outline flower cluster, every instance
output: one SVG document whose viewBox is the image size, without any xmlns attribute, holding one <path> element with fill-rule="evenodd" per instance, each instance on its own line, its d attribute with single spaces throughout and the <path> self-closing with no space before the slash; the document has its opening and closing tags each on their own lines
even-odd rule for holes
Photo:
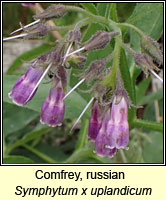
<svg viewBox="0 0 166 200">
<path fill-rule="evenodd" d="M 77 24 L 74 29 L 68 32 L 67 37 L 60 41 L 57 41 L 55 46 L 47 53 L 40 56 L 33 61 L 30 66 L 25 75 L 21 76 L 14 86 L 12 90 L 9 94 L 14 103 L 20 106 L 25 106 L 35 95 L 41 82 L 46 75 L 50 74 L 51 82 L 51 88 L 49 92 L 49 96 L 46 98 L 41 107 L 41 114 L 40 119 L 41 123 L 53 127 L 60 126 L 64 117 L 65 111 L 65 104 L 64 100 L 81 84 L 85 81 L 88 84 L 93 83 L 91 91 L 93 96 L 71 129 L 72 130 L 84 113 L 90 104 L 93 103 L 90 120 L 89 121 L 88 137 L 90 141 L 94 143 L 96 155 L 110 158 L 114 156 L 119 149 L 128 149 L 129 137 L 128 108 L 131 104 L 128 96 L 123 84 L 118 64 L 119 55 L 114 50 L 112 54 L 101 60 L 96 60 L 91 63 L 87 69 L 80 75 L 81 79 L 69 92 L 66 92 L 68 76 L 69 76 L 68 70 L 74 65 L 79 69 L 82 69 L 86 60 L 86 55 L 91 51 L 105 48 L 110 43 L 111 39 L 116 37 L 121 38 L 120 32 L 97 31 L 88 41 L 81 43 L 81 35 L 80 26 Z M 22 30 L 26 33 L 6 38 L 3 41 L 22 37 L 25 38 L 42 37 L 52 30 L 56 30 L 58 27 L 51 27 L 45 24 L 46 21 L 51 19 L 63 17 L 66 13 L 69 7 L 62 5 L 53 5 L 46 9 L 45 11 L 34 16 L 35 21 L 11 33 L 13 34 L 21 30 Z M 155 73 L 153 69 L 157 70 L 158 69 L 153 63 L 153 61 L 149 55 L 135 52 L 121 41 L 120 45 L 134 56 L 135 64 L 142 67 L 147 75 L 149 71 Z M 150 37 L 144 37 L 142 41 L 143 47 L 159 61 L 162 61 L 162 56 L 156 43 Z M 117 65 L 113 72 L 111 67 L 106 69 L 106 64 L 113 59 L 114 55 L 118 57 L 115 63 Z M 109 85 L 103 83 L 107 79 L 112 72 L 115 82 Z"/>
<path fill-rule="evenodd" d="M 52 86 L 48 97 L 43 103 L 41 110 L 41 123 L 46 124 L 53 127 L 60 125 L 63 119 L 65 111 L 65 105 L 64 100 L 70 93 L 65 94 L 67 83 L 67 65 L 69 65 L 71 61 L 70 56 L 74 59 L 77 64 L 84 64 L 87 59 L 78 53 L 84 51 L 91 51 L 95 49 L 100 49 L 105 47 L 113 36 L 112 34 L 117 35 L 116 33 L 108 33 L 104 31 L 98 32 L 84 44 L 80 44 L 81 36 L 80 30 L 76 29 L 69 32 L 68 37 L 68 43 L 62 42 L 57 43 L 55 47 L 47 53 L 36 58 L 32 63 L 25 75 L 21 76 L 14 86 L 12 90 L 9 94 L 9 96 L 13 101 L 16 104 L 20 106 L 25 106 L 33 97 L 37 91 L 38 87 L 42 80 L 47 74 L 51 73 L 53 77 L 52 78 Z M 97 61 L 91 64 L 90 68 L 85 73 L 84 79 L 90 80 L 100 75 L 100 72 L 102 72 L 105 66 L 105 60 L 101 61 Z M 73 48 L 78 45 L 82 45 L 82 47 L 70 53 L 71 48 Z M 94 71 L 96 74 L 93 78 L 93 73 Z M 39 32 L 42 32 L 42 29 L 38 29 Z M 43 26 L 43 24 L 39 24 L 38 26 Z M 30 29 L 34 29 L 32 26 Z"/>
<path fill-rule="evenodd" d="M 89 124 L 88 136 L 91 141 L 95 143 L 95 152 L 100 156 L 104 157 L 108 157 L 110 158 L 114 156 L 118 149 L 128 149 L 127 144 L 128 146 L 129 139 L 129 135 L 128 114 L 128 110 L 129 100 L 126 91 L 123 89 L 117 89 L 114 96 L 113 101 L 112 103 L 106 106 L 100 105 L 96 98 L 95 100 L 92 108 L 92 112 Z"/>
</svg>

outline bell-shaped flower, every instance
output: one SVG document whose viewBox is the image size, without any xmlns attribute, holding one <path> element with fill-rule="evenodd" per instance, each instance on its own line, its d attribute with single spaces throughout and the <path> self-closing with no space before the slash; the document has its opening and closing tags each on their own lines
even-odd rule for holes
<svg viewBox="0 0 166 200">
<path fill-rule="evenodd" d="M 60 125 L 64 117 L 65 109 L 65 104 L 63 99 L 64 95 L 64 91 L 62 85 L 62 83 L 60 79 L 57 79 L 56 82 L 56 84 L 50 91 L 48 98 L 43 102 L 41 110 L 41 115 L 40 120 L 42 124 L 46 124 L 49 126 L 54 127 Z"/>
<path fill-rule="evenodd" d="M 109 120 L 106 132 L 107 138 L 107 147 L 111 149 L 117 148 L 118 149 L 122 148 L 123 149 L 127 149 L 127 147 L 129 140 L 129 133 L 128 114 L 128 104 L 126 98 L 123 96 L 116 95 L 113 101 L 111 111 L 111 119 Z"/>
<path fill-rule="evenodd" d="M 95 140 L 101 127 L 102 119 L 102 107 L 101 109 L 96 99 L 92 108 L 91 117 L 89 122 L 88 137 L 92 142 L 95 142 Z"/>
<path fill-rule="evenodd" d="M 9 94 L 9 98 L 11 98 L 16 105 L 22 106 L 26 105 L 28 101 L 30 101 L 35 94 L 38 88 L 38 82 L 39 82 L 41 77 L 43 74 L 43 68 L 41 67 L 37 68 L 33 68 L 31 65 L 26 73 L 26 74 L 20 77 L 15 84 L 12 90 Z"/>
<path fill-rule="evenodd" d="M 112 148 L 110 149 L 107 145 L 107 141 L 108 139 L 106 133 L 107 128 L 109 119 L 110 119 L 110 108 L 106 113 L 103 119 L 101 127 L 95 141 L 95 153 L 99 156 L 103 157 L 107 157 L 111 158 L 116 154 L 117 150 L 116 148 Z"/>
<path fill-rule="evenodd" d="M 57 4 L 53 4 L 55 5 L 52 5 L 42 12 L 34 16 L 34 19 L 37 20 L 44 21 L 49 20 L 53 18 L 59 18 L 63 17 L 66 13 L 66 6 Z"/>
</svg>

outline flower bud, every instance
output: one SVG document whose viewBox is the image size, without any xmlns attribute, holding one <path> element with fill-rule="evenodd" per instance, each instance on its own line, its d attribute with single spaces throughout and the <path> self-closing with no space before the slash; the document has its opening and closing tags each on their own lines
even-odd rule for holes
<svg viewBox="0 0 166 200">
<path fill-rule="evenodd" d="M 37 3 L 21 3 L 22 6 L 26 7 L 31 6 L 33 6 Z"/>
<path fill-rule="evenodd" d="M 142 47 L 156 60 L 159 64 L 163 64 L 163 56 L 158 43 L 150 37 L 148 36 L 147 36 L 143 38 L 141 42 Z"/>
<path fill-rule="evenodd" d="M 60 125 L 64 117 L 65 110 L 65 106 L 63 98 L 64 97 L 64 93 L 61 80 L 57 79 L 57 82 L 56 86 L 51 89 L 49 95 L 47 99 L 43 102 L 41 110 L 41 115 L 40 120 L 42 124 L 46 124 L 53 127 Z"/>
<path fill-rule="evenodd" d="M 55 66 L 61 65 L 62 59 L 62 54 L 64 46 L 63 45 L 59 47 L 55 50 L 57 51 L 52 51 L 51 54 L 50 59 L 51 61 L 50 62 L 54 64 L 52 65 L 57 65 Z"/>
<path fill-rule="evenodd" d="M 59 77 L 62 83 L 62 86 L 64 90 L 65 90 L 65 89 L 67 86 L 67 73 L 64 67 L 60 66 L 59 65 L 57 72 L 57 77 Z"/>
<path fill-rule="evenodd" d="M 85 47 L 84 51 L 90 52 L 89 51 L 98 49 L 102 49 L 109 43 L 110 39 L 114 37 L 120 33 L 116 32 L 113 32 L 111 33 L 103 31 L 100 31 L 98 32 L 94 35 L 86 42 L 84 44 L 84 49 Z"/>
<path fill-rule="evenodd" d="M 83 75 L 83 79 L 84 78 L 86 79 L 88 83 L 93 80 L 99 78 L 100 78 L 100 77 L 104 71 L 105 69 L 106 63 L 106 59 L 102 59 L 104 60 L 99 60 L 92 62 L 90 66 L 85 72 Z"/>
<path fill-rule="evenodd" d="M 118 148 L 116 149 L 124 148 L 122 149 L 127 149 L 127 147 L 129 140 L 129 134 L 128 115 L 128 105 L 127 101 L 124 96 L 116 95 L 113 101 L 111 109 L 111 118 L 108 123 L 107 130 L 106 128 L 107 142 L 107 147 L 111 149 Z"/>
<path fill-rule="evenodd" d="M 101 127 L 95 141 L 95 151 L 97 155 L 103 157 L 107 157 L 111 158 L 116 154 L 117 150 L 116 148 L 111 148 L 113 149 L 107 148 L 107 139 L 106 132 L 108 124 L 108 122 L 110 119 L 110 108 L 106 113 L 103 119 Z"/>
<path fill-rule="evenodd" d="M 81 39 L 81 33 L 79 29 L 74 29 L 76 30 L 69 31 L 69 42 L 72 42 L 79 43 Z"/>
<path fill-rule="evenodd" d="M 102 108 L 100 108 L 98 103 L 96 99 L 92 108 L 92 110 L 91 117 L 89 122 L 88 137 L 92 142 L 95 142 L 95 140 L 97 136 L 101 126 L 102 120 Z"/>
<path fill-rule="evenodd" d="M 67 58 L 67 62 L 69 62 L 72 67 L 75 68 L 82 69 L 84 66 L 85 61 L 86 63 L 86 57 L 79 55 L 74 55 L 72 56 Z"/>
<path fill-rule="evenodd" d="M 140 53 L 135 53 L 134 56 L 134 58 L 136 65 L 140 66 L 145 73 L 147 77 L 148 75 L 148 71 L 151 70 L 156 69 L 154 70 L 159 70 L 154 64 L 152 59 L 148 55 Z"/>
<path fill-rule="evenodd" d="M 42 67 L 38 68 L 33 68 L 31 65 L 25 75 L 21 76 L 19 80 L 17 81 L 12 90 L 9 94 L 9 98 L 11 98 L 16 105 L 22 106 L 26 105 L 28 101 L 30 101 L 35 94 L 37 90 L 37 87 L 36 90 L 32 93 L 33 90 L 37 84 L 43 73 L 43 69 Z"/>
<path fill-rule="evenodd" d="M 25 30 L 26 33 L 27 31 L 27 36 L 24 37 L 27 38 L 33 38 L 38 37 L 36 38 L 41 38 L 48 34 L 50 30 L 49 28 L 50 27 L 43 24 L 37 24 L 37 25 L 30 27 Z"/>
<path fill-rule="evenodd" d="M 59 18 L 63 16 L 64 16 L 65 12 L 66 14 L 66 9 L 64 5 L 52 5 L 49 7 L 41 13 L 38 14 L 34 16 L 35 21 L 36 20 L 40 19 L 42 21 L 49 20 L 53 18 Z"/>
</svg>

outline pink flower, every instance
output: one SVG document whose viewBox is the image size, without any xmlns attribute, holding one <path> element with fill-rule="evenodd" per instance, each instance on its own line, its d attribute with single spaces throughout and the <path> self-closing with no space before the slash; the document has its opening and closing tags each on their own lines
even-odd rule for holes
<svg viewBox="0 0 166 200">
<path fill-rule="evenodd" d="M 36 3 L 21 3 L 22 6 L 26 7 L 31 6 L 35 6 Z"/>
<path fill-rule="evenodd" d="M 124 96 L 120 96 L 116 95 L 113 101 L 111 109 L 111 119 L 109 120 L 106 132 L 107 138 L 107 147 L 111 149 L 115 148 L 120 149 L 120 148 L 125 149 L 127 149 L 127 147 L 129 140 L 129 133 L 128 114 L 128 104 Z"/>
<path fill-rule="evenodd" d="M 50 91 L 48 98 L 44 101 L 41 110 L 41 115 L 40 120 L 42 124 L 46 124 L 53 127 L 60 125 L 64 117 L 65 110 L 65 106 L 63 98 L 64 97 L 64 93 L 61 80 L 57 79 L 57 83 L 56 83 L 55 87 L 53 87 Z"/>
</svg>

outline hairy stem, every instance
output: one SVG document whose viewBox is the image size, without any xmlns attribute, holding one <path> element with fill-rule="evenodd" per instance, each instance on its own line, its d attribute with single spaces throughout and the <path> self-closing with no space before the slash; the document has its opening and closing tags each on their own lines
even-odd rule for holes
<svg viewBox="0 0 166 200">
<path fill-rule="evenodd" d="M 147 130 L 152 130 L 156 131 L 163 132 L 163 126 L 161 123 L 146 121 L 147 120 L 143 120 L 138 119 L 134 121 L 132 125 L 135 127 L 140 128 L 149 129 Z"/>
<path fill-rule="evenodd" d="M 56 163 L 56 161 L 51 158 L 47 155 L 43 154 L 45 153 L 40 152 L 36 149 L 28 145 L 24 144 L 25 145 L 21 145 L 28 150 L 36 155 L 40 158 L 47 163 L 53 164 L 51 163 Z"/>
</svg>

